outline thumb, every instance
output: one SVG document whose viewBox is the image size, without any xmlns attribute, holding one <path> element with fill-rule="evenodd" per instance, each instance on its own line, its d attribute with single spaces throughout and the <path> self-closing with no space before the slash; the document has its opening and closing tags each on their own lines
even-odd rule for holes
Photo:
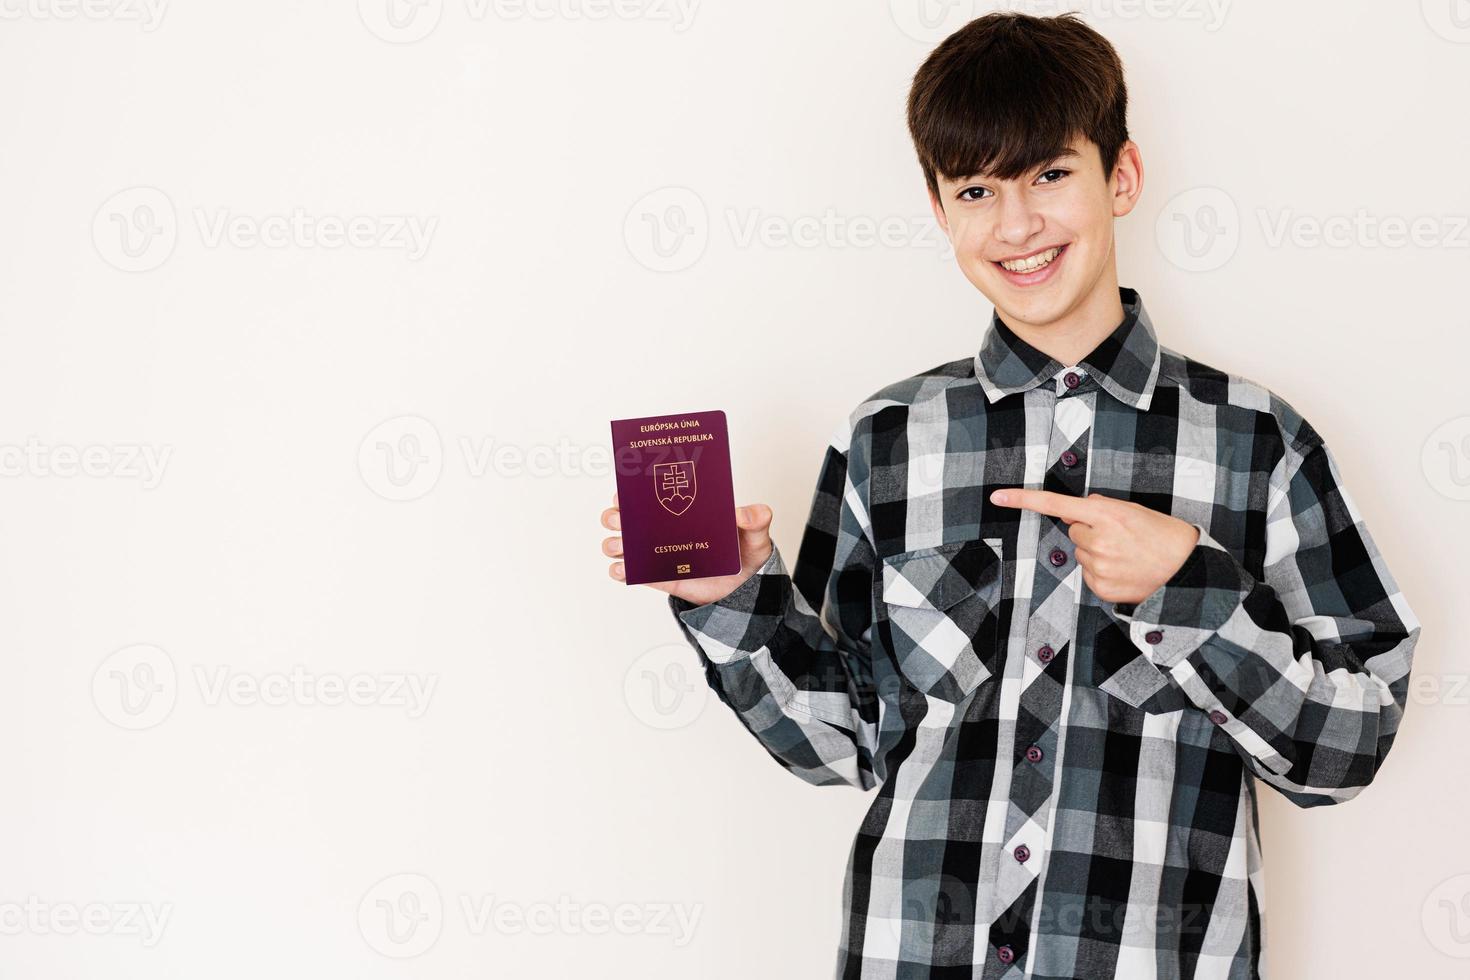
<svg viewBox="0 0 1470 980">
<path fill-rule="evenodd" d="M 769 530 L 773 515 L 772 509 L 767 505 L 757 503 L 737 508 L 737 525 L 744 539 L 756 541 L 769 537 Z"/>
</svg>

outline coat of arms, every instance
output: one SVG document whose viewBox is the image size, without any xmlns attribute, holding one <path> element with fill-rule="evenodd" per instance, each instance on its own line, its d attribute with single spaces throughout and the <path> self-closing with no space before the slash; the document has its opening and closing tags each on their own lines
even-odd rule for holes
<svg viewBox="0 0 1470 980">
<path fill-rule="evenodd" d="M 693 461 L 680 461 L 654 464 L 653 471 L 656 495 L 660 505 L 676 516 L 682 515 L 694 502 L 696 491 L 695 467 Z"/>
</svg>

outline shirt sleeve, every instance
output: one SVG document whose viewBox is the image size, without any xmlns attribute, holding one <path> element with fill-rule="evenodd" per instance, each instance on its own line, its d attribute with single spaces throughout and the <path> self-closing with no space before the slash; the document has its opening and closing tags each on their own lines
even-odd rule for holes
<svg viewBox="0 0 1470 980">
<path fill-rule="evenodd" d="M 1364 524 L 1327 446 L 1315 434 L 1303 448 L 1290 448 L 1275 470 L 1267 504 L 1263 577 L 1256 578 L 1198 523 L 1199 540 L 1176 574 L 1138 604 L 1112 604 L 1113 615 L 1126 626 L 1133 643 L 1230 737 L 1254 773 L 1302 807 L 1340 802 L 1356 796 L 1374 777 L 1394 739 L 1405 707 L 1412 656 L 1421 628 Z"/>
<path fill-rule="evenodd" d="M 875 564 L 866 519 L 850 466 L 848 430 L 844 425 L 827 446 L 792 575 L 776 546 L 763 566 L 723 599 L 701 605 L 670 595 L 669 604 L 682 631 L 698 655 L 710 687 L 782 766 L 816 785 L 845 784 L 867 789 L 876 785 L 872 762 L 877 739 L 878 705 L 871 672 L 871 599 Z"/>
</svg>

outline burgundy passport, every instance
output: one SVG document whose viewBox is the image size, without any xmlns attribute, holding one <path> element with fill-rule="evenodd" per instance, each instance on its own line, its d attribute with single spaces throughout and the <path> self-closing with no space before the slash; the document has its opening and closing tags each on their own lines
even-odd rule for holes
<svg viewBox="0 0 1470 980">
<path fill-rule="evenodd" d="M 722 410 L 611 421 L 611 425 L 626 584 L 634 584 L 735 574 L 741 568 L 726 417 Z"/>
</svg>

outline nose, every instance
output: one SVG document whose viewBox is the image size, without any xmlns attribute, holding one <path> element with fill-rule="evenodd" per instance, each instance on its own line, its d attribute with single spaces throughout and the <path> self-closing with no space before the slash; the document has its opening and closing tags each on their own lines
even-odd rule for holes
<svg viewBox="0 0 1470 980">
<path fill-rule="evenodd" d="M 1031 240 L 1041 231 L 1044 222 L 1040 213 L 1032 205 L 1027 195 L 1014 193 L 1001 195 L 995 210 L 994 238 L 997 242 L 1008 247 L 1019 247 Z"/>
</svg>

